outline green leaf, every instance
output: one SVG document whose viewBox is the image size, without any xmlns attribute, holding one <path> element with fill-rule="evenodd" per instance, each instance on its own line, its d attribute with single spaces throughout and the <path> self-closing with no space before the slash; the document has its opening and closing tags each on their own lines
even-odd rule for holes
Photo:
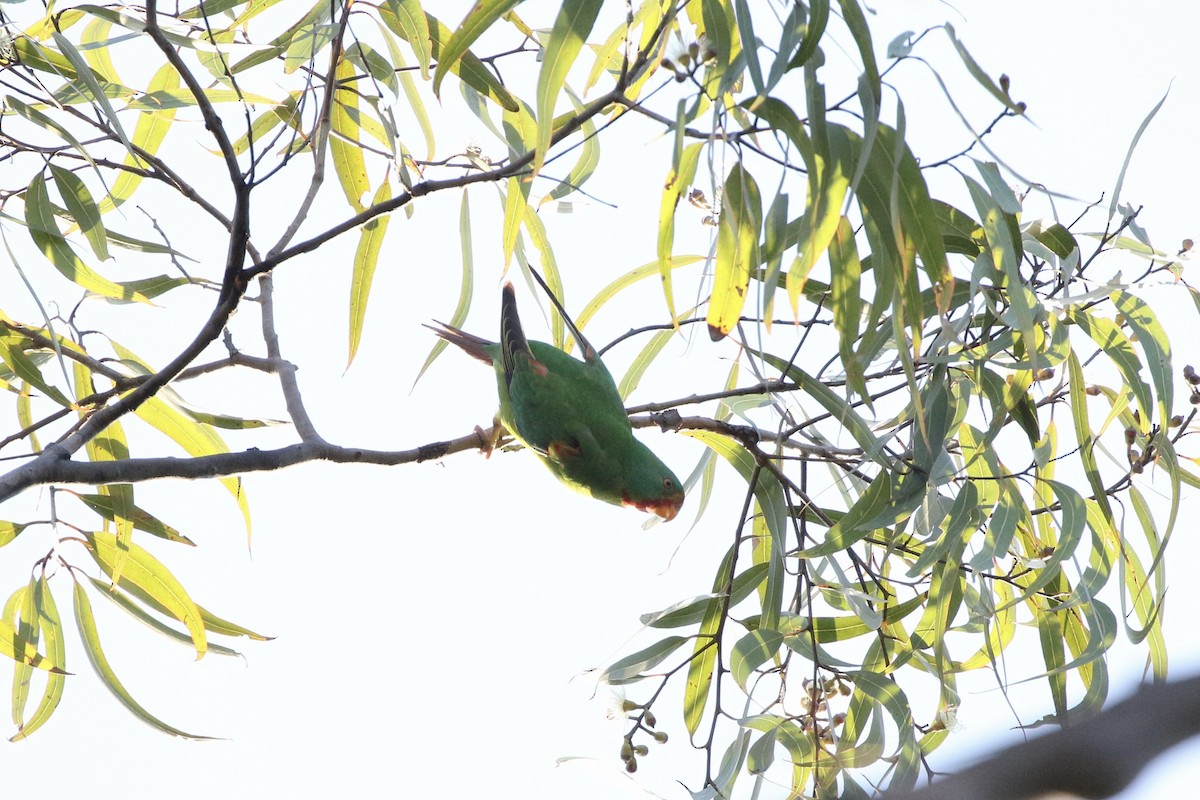
<svg viewBox="0 0 1200 800">
<path fill-rule="evenodd" d="M 1158 399 L 1159 425 L 1166 428 L 1172 415 L 1174 381 L 1170 342 L 1165 332 L 1151 308 L 1140 298 L 1119 290 L 1110 295 L 1116 309 L 1122 314 L 1145 354 L 1145 365 L 1149 372 Z M 1149 409 L 1143 406 L 1143 413 L 1149 415 Z"/>
<path fill-rule="evenodd" d="M 189 414 L 182 413 L 163 398 L 171 396 L 165 392 L 149 398 L 134 411 L 137 416 L 169 437 L 192 456 L 203 456 L 227 453 L 229 449 L 219 435 L 208 426 L 191 419 Z M 249 505 L 239 477 L 229 476 L 216 479 L 233 495 L 242 514 L 249 540 L 252 530 Z M 116 341 L 110 340 L 119 357 L 138 372 L 147 373 L 152 371 L 136 355 Z"/>
<path fill-rule="evenodd" d="M 138 621 L 169 639 L 190 648 L 194 647 L 192 639 L 186 632 L 180 631 L 166 624 L 143 609 L 127 594 L 107 583 L 89 576 L 88 580 L 102 595 Z M 209 641 L 206 652 L 229 656 L 242 656 L 236 650 Z"/>
<path fill-rule="evenodd" d="M 787 505 L 779 479 L 770 470 L 757 468 L 753 456 L 732 438 L 724 435 L 702 430 L 688 430 L 683 433 L 703 443 L 728 461 L 748 483 L 753 482 L 753 491 L 772 535 L 780 542 L 786 534 Z"/>
<path fill-rule="evenodd" d="M 215 615 L 202 606 L 197 606 L 200 611 L 202 621 L 206 629 L 210 632 L 232 637 L 244 637 L 258 641 L 269 641 L 275 638 L 261 634 Z"/>
<path fill-rule="evenodd" d="M 472 234 L 469 199 L 469 192 L 464 188 L 461 199 L 459 224 L 460 246 L 462 261 L 462 273 L 459 298 L 448 324 L 453 327 L 461 327 L 469 310 L 473 293 L 473 282 L 474 268 Z M 413 385 L 416 384 L 448 343 L 444 339 L 438 338 L 414 380 Z"/>
<path fill-rule="evenodd" d="M 1134 395 L 1141 412 L 1138 418 L 1141 432 L 1148 433 L 1153 415 L 1153 406 L 1150 388 L 1140 374 L 1142 365 L 1128 337 L 1112 320 L 1090 314 L 1085 310 L 1073 307 L 1066 309 L 1067 319 L 1079 326 L 1112 361 L 1125 384 Z"/>
<path fill-rule="evenodd" d="M 457 66 L 459 61 L 478 37 L 491 28 L 494 22 L 517 5 L 521 0 L 476 0 L 457 30 L 447 39 L 437 55 L 437 63 L 433 79 L 433 90 L 435 95 L 439 94 L 442 81 L 448 71 Z"/>
<path fill-rule="evenodd" d="M 636 389 L 641 379 L 651 364 L 675 334 L 672 330 L 662 330 L 654 334 L 634 359 L 619 383 L 618 390 L 622 400 L 626 400 L 631 393 Z"/>
<path fill-rule="evenodd" d="M 156 112 L 197 106 L 198 102 L 189 88 L 178 88 L 160 89 L 143 93 L 128 103 L 126 109 Z M 269 106 L 278 106 L 280 102 L 268 96 L 242 92 L 232 89 L 207 88 L 203 90 L 203 97 L 211 104 L 232 103 L 244 103 Z"/>
<path fill-rule="evenodd" d="M 984 88 L 1010 111 L 1017 115 L 1022 115 L 1025 107 L 1016 103 L 1009 97 L 1008 93 L 1000 88 L 973 58 L 958 38 L 952 25 L 946 22 L 944 28 L 954 47 L 967 69 L 968 73 Z"/>
<path fill-rule="evenodd" d="M 361 198 L 371 189 L 366 172 L 365 160 L 360 145 L 360 129 L 358 123 L 358 95 L 351 85 L 356 72 L 350 60 L 344 59 L 338 63 L 335 73 L 338 84 L 331 112 L 331 133 L 329 141 L 330 153 L 339 182 L 348 201 L 354 210 L 359 213 L 366 210 Z"/>
<path fill-rule="evenodd" d="M 720 599 L 714 599 L 708 603 L 688 668 L 683 704 L 685 726 L 690 736 L 694 736 L 700 725 L 711 689 L 714 670 L 718 653 L 715 637 L 721 626 L 724 607 Z M 727 565 L 723 564 L 722 570 L 718 572 L 717 583 L 722 582 L 722 574 Z"/>
<path fill-rule="evenodd" d="M 767 87 L 764 80 L 762 66 L 758 56 L 758 42 L 754 32 L 753 19 L 747 0 L 734 0 L 735 16 L 745 62 L 756 95 L 761 96 L 765 94 Z"/>
<path fill-rule="evenodd" d="M 337 24 L 314 22 L 303 26 L 292 35 L 284 52 L 284 74 L 292 74 L 302 66 L 313 62 L 317 55 L 332 43 L 336 37 L 339 28 Z"/>
<path fill-rule="evenodd" d="M 509 111 L 516 111 L 520 107 L 518 102 L 481 60 L 467 49 L 454 59 L 444 59 L 443 46 L 453 35 L 448 27 L 430 14 L 426 14 L 427 26 L 431 56 L 441 64 L 444 60 L 450 62 L 447 69 L 480 94 Z M 414 34 L 404 26 L 392 9 L 380 8 L 380 17 L 393 32 L 410 43 L 418 53 L 423 43 L 410 41 L 408 37 Z"/>
<path fill-rule="evenodd" d="M 429 25 L 427 17 L 421 6 L 420 0 L 386 0 L 386 7 L 394 18 L 396 26 L 404 32 L 400 35 L 409 43 L 417 57 L 423 79 L 429 79 L 432 54 L 432 45 Z"/>
<path fill-rule="evenodd" d="M 49 198 L 44 175 L 40 173 L 33 178 L 25 193 L 25 218 L 31 237 L 38 248 L 61 274 L 83 288 L 102 296 L 121 300 L 149 302 L 148 297 L 108 280 L 91 269 L 75 254 L 57 226 Z"/>
<path fill-rule="evenodd" d="M 868 424 L 848 402 L 798 366 L 770 353 L 751 349 L 750 352 L 764 359 L 768 365 L 781 372 L 781 376 L 796 383 L 805 394 L 816 401 L 845 428 L 863 450 L 865 455 L 886 468 L 888 462 L 879 454 L 881 444 Z"/>
<path fill-rule="evenodd" d="M 76 581 L 74 589 L 74 607 L 76 621 L 89 661 L 106 687 L 127 709 L 144 722 L 163 732 L 184 738 L 204 740 L 213 738 L 190 734 L 166 724 L 146 711 L 126 690 L 112 669 L 102 649 L 91 605 L 82 584 Z"/>
<path fill-rule="evenodd" d="M 375 217 L 363 225 L 354 260 L 350 297 L 349 330 L 349 344 L 347 370 L 353 361 L 360 342 L 373 276 L 390 218 L 390 213 Z M 392 198 L 391 185 L 386 181 L 381 184 L 372 201 L 372 206 L 377 206 Z"/>
<path fill-rule="evenodd" d="M 65 670 L 37 652 L 37 648 L 24 637 L 20 635 L 14 626 L 6 620 L 0 619 L 0 653 L 17 662 L 42 670 L 55 673 L 67 674 Z"/>
<path fill-rule="evenodd" d="M 902 689 L 894 682 L 883 675 L 867 671 L 850 672 L 856 692 L 860 692 L 886 711 L 896 726 L 900 747 L 896 755 L 895 767 L 887 790 L 892 792 L 912 790 L 920 774 L 921 768 L 921 753 L 914 734 L 914 724 L 910 710 L 911 706 Z"/>
<path fill-rule="evenodd" d="M 1014 241 L 1003 210 L 993 197 L 971 178 L 963 176 L 975 204 L 989 245 L 992 264 L 1003 276 L 1010 309 L 1015 319 L 1017 329 L 1032 360 L 1037 361 L 1033 355 L 1035 337 L 1034 328 L 1042 309 L 1038 299 L 1020 273 L 1019 264 L 1018 242 Z"/>
<path fill-rule="evenodd" d="M 644 677 L 642 673 L 654 668 L 668 657 L 684 643 L 688 641 L 688 637 L 678 636 L 669 636 L 648 647 L 615 662 L 605 670 L 601 678 L 605 683 L 614 685 L 631 682 Z"/>
<path fill-rule="evenodd" d="M 45 381 L 38 366 L 23 350 L 29 345 L 28 340 L 11 332 L 0 333 L 0 357 L 13 374 L 51 399 L 63 406 L 70 406 L 71 402 L 56 388 Z"/>
<path fill-rule="evenodd" d="M 89 152 L 77 138 L 67 129 L 35 107 L 28 106 L 16 97 L 5 95 L 4 100 L 5 107 L 13 110 L 28 121 L 50 132 L 72 146 L 92 167 L 103 181 L 103 177 Z"/>
<path fill-rule="evenodd" d="M 37 616 L 37 622 L 48 658 L 65 669 L 65 651 L 61 621 L 46 579 L 43 574 L 33 585 L 33 595 Z M 50 717 L 58 705 L 64 691 L 67 673 L 51 672 L 47 676 L 42 698 L 32 715 L 23 722 L 18 722 L 18 732 L 8 740 L 14 742 L 27 737 L 43 725 Z"/>
<path fill-rule="evenodd" d="M 582 140 L 578 159 L 564 180 L 558 184 L 537 203 L 539 208 L 549 202 L 557 200 L 579 190 L 594 172 L 600 161 L 600 145 L 594 118 L 588 118 L 582 125 L 580 129 Z M 576 94 L 567 85 L 565 89 L 577 115 L 583 112 L 584 106 Z"/>
<path fill-rule="evenodd" d="M 865 365 L 854 351 L 854 343 L 858 340 L 863 314 L 863 303 L 861 293 L 861 280 L 862 268 L 850 223 L 846 217 L 841 217 L 829 247 L 829 258 L 831 270 L 831 308 L 839 338 L 839 352 L 849 387 L 865 401 L 870 403 L 870 394 L 865 381 Z"/>
<path fill-rule="evenodd" d="M 643 279 L 659 274 L 660 263 L 656 260 L 635 268 L 617 277 L 599 291 L 577 316 L 575 320 L 577 326 L 581 331 L 590 320 L 606 303 L 622 291 Z M 688 255 L 673 257 L 670 269 L 673 270 L 705 261 L 704 256 Z M 573 347 L 573 341 L 568 339 L 567 346 L 563 348 L 569 353 Z"/>
<path fill-rule="evenodd" d="M 716 264 L 707 322 L 711 339 L 718 341 L 728 335 L 736 325 L 745 303 L 751 269 L 760 264 L 759 243 L 763 212 L 758 186 L 753 177 L 739 161 L 730 172 L 724 184 L 716 250 Z"/>
<path fill-rule="evenodd" d="M 203 657 L 207 649 L 207 637 L 199 610 L 184 588 L 165 566 L 148 552 L 132 542 L 122 547 L 115 536 L 102 532 L 93 532 L 86 535 L 90 553 L 104 572 L 112 578 L 119 587 L 151 598 L 186 627 L 191 636 L 198 659 Z M 121 562 L 124 569 L 114 578 L 115 566 Z"/>
<path fill-rule="evenodd" d="M 544 278 L 560 303 L 564 302 L 562 280 L 546 229 L 534 207 L 526 205 L 523 214 L 523 226 L 530 240 L 538 254 Z M 565 325 L 560 314 L 552 313 L 550 319 L 553 345 L 559 348 L 564 347 Z"/>
<path fill-rule="evenodd" d="M 774 303 L 776 288 L 779 284 L 783 255 L 788 245 L 786 238 L 789 195 L 783 191 L 777 193 L 768 210 L 764 223 L 764 237 L 762 256 L 765 268 L 761 281 L 763 289 L 763 300 L 761 306 L 761 315 L 767 330 L 771 331 L 773 323 Z"/>
<path fill-rule="evenodd" d="M 385 39 L 393 67 L 397 70 L 398 78 L 410 111 L 416 119 L 424 137 L 426 146 L 425 160 L 433 160 L 435 154 L 436 144 L 435 134 L 422 98 L 411 73 L 406 68 L 406 60 L 390 34 L 381 27 L 381 35 Z M 425 59 L 422 63 L 422 75 L 428 78 L 429 61 L 428 56 L 429 38 L 427 28 L 423 37 Z M 419 3 L 414 0 L 403 0 L 400 5 L 407 6 L 411 5 L 416 6 L 415 13 L 420 16 L 421 24 L 425 25 L 424 13 L 420 11 Z M 414 36 L 421 36 L 414 31 Z M 419 50 L 418 58 L 422 57 Z"/>
<path fill-rule="evenodd" d="M 673 247 L 676 210 L 683 193 L 691 186 L 704 143 L 697 143 L 684 147 L 681 129 L 676 139 L 676 146 L 671 169 L 666 179 L 660 205 L 657 245 L 658 265 L 668 309 L 674 323 L 677 319 L 671 281 L 674 260 Z M 681 110 L 683 101 L 679 101 Z"/>
<path fill-rule="evenodd" d="M 0 548 L 13 541 L 29 525 L 5 521 L 0 521 Z"/>
<path fill-rule="evenodd" d="M 710 600 L 720 595 L 710 594 L 683 600 L 657 612 L 642 615 L 639 622 L 653 628 L 669 628 L 689 626 L 702 622 Z M 768 566 L 765 562 L 753 565 L 735 577 L 730 594 L 729 607 L 735 606 L 747 597 L 767 579 Z"/>
<path fill-rule="evenodd" d="M 5 618 L 13 622 L 19 635 L 24 637 L 35 649 L 39 643 L 40 631 L 35 605 L 34 589 L 36 585 L 36 578 L 31 577 L 29 585 L 15 592 L 12 599 L 16 601 L 11 611 L 6 605 Z M 18 661 L 14 666 L 12 693 L 12 721 L 21 728 L 28 699 L 33 670 L 32 666 Z"/>
<path fill-rule="evenodd" d="M 535 143 L 535 154 L 531 169 L 534 177 L 540 172 L 550 146 L 553 131 L 554 111 L 558 96 L 566 82 L 566 78 L 595 22 L 603 0 L 566 0 L 560 6 L 554 25 L 544 45 L 541 69 L 539 73 L 537 89 L 537 133 Z"/>
<path fill-rule="evenodd" d="M 730 671 L 738 685 L 744 691 L 749 692 L 751 688 L 748 683 L 750 677 L 758 667 L 775 656 L 783 642 L 783 635 L 777 631 L 761 628 L 745 635 L 734 645 L 730 659 Z"/>
<path fill-rule="evenodd" d="M 1080 248 L 1071 231 L 1060 223 L 1055 222 L 1048 227 L 1043 228 L 1039 226 L 1031 231 L 1037 240 L 1047 247 L 1061 259 L 1066 259 Z"/>
<path fill-rule="evenodd" d="M 1108 218 L 1111 220 L 1115 214 L 1122 199 L 1121 194 L 1126 173 L 1134 152 L 1142 136 L 1150 123 L 1164 104 L 1169 92 L 1169 88 L 1141 122 L 1131 142 L 1111 196 Z"/>
<path fill-rule="evenodd" d="M 798 301 L 811 271 L 829 246 L 839 226 L 843 204 L 851 183 L 849 164 L 842 141 L 835 137 L 815 137 L 809 145 L 807 141 L 800 148 L 808 169 L 808 190 L 805 203 L 805 213 L 801 218 L 797 244 L 798 256 L 788 272 L 786 286 L 793 314 L 798 314 Z"/>
<path fill-rule="evenodd" d="M 125 147 L 128 153 L 133 154 L 133 146 L 125 133 L 118 117 L 97 77 L 70 40 L 56 30 L 51 35 L 60 52 L 75 68 L 77 77 L 83 81 L 83 87 L 79 87 L 78 83 L 72 83 L 73 88 L 86 88 L 91 98 L 99 107 L 106 119 L 109 127 Z"/>
<path fill-rule="evenodd" d="M 812 0 L 808 3 L 809 9 L 809 18 L 803 32 L 803 39 L 795 54 L 787 64 L 787 71 L 803 67 L 818 50 L 819 43 L 824 36 L 830 13 L 830 5 L 828 0 Z"/>
<path fill-rule="evenodd" d="M 134 505 L 129 513 L 134 528 L 166 540 L 194 546 L 194 542 L 157 518 Z M 79 499 L 94 511 L 106 519 L 116 521 L 118 517 L 115 498 L 111 495 L 97 494 L 80 494 L 72 492 Z"/>
<path fill-rule="evenodd" d="M 156 154 L 172 124 L 175 116 L 174 108 L 141 112 L 136 123 L 132 142 L 138 149 L 152 156 Z M 132 197 L 142 180 L 141 170 L 145 167 L 140 158 L 131 152 L 126 155 L 124 164 L 135 169 L 120 171 L 108 194 L 99 204 L 100 214 L 106 214 Z M 161 66 L 149 83 L 147 91 L 173 90 L 180 87 L 180 75 L 170 63 Z"/>
</svg>

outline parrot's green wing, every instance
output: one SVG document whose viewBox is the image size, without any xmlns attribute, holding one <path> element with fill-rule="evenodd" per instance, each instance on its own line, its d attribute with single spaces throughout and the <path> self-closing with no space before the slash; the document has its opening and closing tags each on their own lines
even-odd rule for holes
<svg viewBox="0 0 1200 800">
<path fill-rule="evenodd" d="M 501 341 L 497 344 L 444 325 L 432 328 L 438 335 L 480 360 L 491 363 L 496 371 L 502 424 L 523 444 L 534 451 L 564 484 L 604 501 L 648 511 L 669 520 L 677 514 L 684 497 L 678 478 L 647 448 L 634 437 L 615 382 L 594 349 L 578 331 L 555 301 L 580 343 L 586 360 L 580 361 L 546 343 L 528 341 L 521 325 L 512 284 L 504 285 L 501 312 Z"/>
</svg>

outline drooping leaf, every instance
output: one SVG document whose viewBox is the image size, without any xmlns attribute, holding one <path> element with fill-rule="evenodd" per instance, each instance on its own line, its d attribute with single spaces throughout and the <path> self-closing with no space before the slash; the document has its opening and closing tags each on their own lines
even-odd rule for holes
<svg viewBox="0 0 1200 800">
<path fill-rule="evenodd" d="M 127 709 L 144 722 L 161 731 L 172 735 L 190 739 L 211 739 L 212 737 L 200 736 L 188 733 L 173 727 L 153 716 L 132 697 L 117 677 L 102 649 L 91 604 L 82 585 L 76 581 L 74 591 L 74 607 L 77 626 L 89 661 L 106 687 Z"/>
<path fill-rule="evenodd" d="M 724 183 L 721 214 L 719 219 L 715 273 L 707 321 L 710 336 L 715 342 L 728 335 L 736 325 L 746 301 L 751 269 L 760 264 L 759 241 L 762 224 L 762 206 L 758 185 L 752 176 L 739 161 L 730 172 Z"/>
<path fill-rule="evenodd" d="M 521 0 L 476 0 L 465 16 L 461 24 L 444 43 L 437 54 L 437 64 L 433 78 L 433 90 L 436 96 L 439 92 L 442 80 L 451 69 L 459 65 L 459 61 L 479 36 L 489 29 L 502 16 L 518 4 Z"/>
<path fill-rule="evenodd" d="M 33 242 L 57 270 L 67 278 L 83 288 L 102 296 L 121 300 L 149 302 L 147 297 L 109 280 L 94 271 L 78 257 L 60 231 L 54 218 L 44 176 L 40 172 L 30 183 L 25 195 L 25 219 Z"/>
<path fill-rule="evenodd" d="M 566 0 L 560 7 L 548 39 L 544 43 L 543 57 L 537 85 L 537 130 L 534 159 L 530 169 L 535 176 L 540 172 L 548 151 L 553 132 L 554 112 L 557 99 L 565 84 L 566 78 L 595 22 L 603 0 Z"/>
<path fill-rule="evenodd" d="M 44 643 L 47 657 L 65 670 L 66 660 L 62 624 L 45 575 L 39 576 L 32 590 L 41 638 Z M 50 672 L 47 676 L 42 698 L 34 712 L 22 722 L 18 722 L 18 732 L 9 739 L 13 742 L 28 737 L 48 720 L 59 704 L 65 687 L 67 673 Z"/>
<path fill-rule="evenodd" d="M 350 295 L 348 368 L 353 361 L 360 342 L 374 273 L 390 219 L 390 214 L 377 216 L 363 225 L 354 260 Z M 371 205 L 376 206 L 392 198 L 391 185 L 385 180 L 376 192 Z"/>
<path fill-rule="evenodd" d="M 360 138 L 358 95 L 352 82 L 355 75 L 355 68 L 349 60 L 344 59 L 338 63 L 335 73 L 337 85 L 330 118 L 331 129 L 329 148 L 335 172 L 345 195 L 352 208 L 359 213 L 366 209 L 361 200 L 370 189 L 363 152 L 359 144 Z"/>
<path fill-rule="evenodd" d="M 122 547 L 115 536 L 102 532 L 93 532 L 87 535 L 88 550 L 106 575 L 114 577 L 116 564 L 123 562 L 123 570 L 114 580 L 117 586 L 139 595 L 148 596 L 182 623 L 190 634 L 198 659 L 203 657 L 207 649 L 206 631 L 198 608 L 182 585 L 161 562 L 134 542 Z"/>
</svg>

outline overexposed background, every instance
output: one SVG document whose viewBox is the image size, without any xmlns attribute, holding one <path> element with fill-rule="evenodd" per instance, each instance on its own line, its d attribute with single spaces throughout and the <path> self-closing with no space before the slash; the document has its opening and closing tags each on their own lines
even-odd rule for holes
<svg viewBox="0 0 1200 800">
<path fill-rule="evenodd" d="M 139 723 L 108 696 L 69 633 L 67 693 L 53 720 L 27 742 L 3 746 L 8 791 L 193 798 L 334 794 L 379 796 L 484 792 L 536 797 L 686 797 L 677 779 L 696 789 L 703 772 L 669 696 L 655 710 L 672 743 L 641 759 L 636 783 L 625 777 L 617 753 L 623 726 L 605 719 L 616 700 L 587 673 L 651 640 L 634 639 L 638 616 L 705 590 L 741 505 L 742 481 L 722 466 L 717 498 L 684 543 L 695 503 L 672 524 L 643 531 L 639 515 L 563 491 L 528 454 L 498 454 L 487 460 L 467 452 L 436 463 L 385 468 L 314 464 L 244 479 L 255 523 L 251 556 L 237 508 L 220 485 L 164 483 L 138 488 L 140 502 L 199 543 L 195 552 L 149 544 L 199 601 L 216 613 L 277 638 L 268 644 L 240 643 L 246 661 L 194 654 L 154 636 L 98 599 L 94 603 L 108 656 L 127 687 L 151 712 L 178 728 L 223 739 L 196 743 L 169 738 Z M 1034 123 L 1008 119 L 987 143 L 1025 176 L 1085 201 L 1110 191 L 1139 122 L 1170 87 L 1170 96 L 1143 138 L 1126 177 L 1123 198 L 1145 208 L 1139 220 L 1163 251 L 1200 232 L 1200 156 L 1194 142 L 1200 71 L 1193 49 L 1200 15 L 1187 4 L 1156 4 L 1137 15 L 1118 2 L 878 3 L 869 18 L 880 57 L 893 35 L 950 21 L 974 56 L 991 74 L 1006 73 Z M 409 394 L 433 338 L 418 323 L 449 316 L 459 289 L 459 193 L 419 200 L 413 219 L 394 214 L 358 359 L 343 375 L 352 236 L 279 270 L 277 283 L 284 356 L 296 363 L 316 426 L 330 441 L 396 450 L 458 436 L 491 419 L 495 404 L 491 373 L 457 353 L 447 352 Z M 586 190 L 618 208 L 588 202 L 546 219 L 573 312 L 614 276 L 653 259 L 663 141 L 656 127 L 631 120 L 602 140 L 602 167 Z M 926 69 L 907 63 L 887 77 L 903 91 L 912 150 L 928 161 L 959 151 L 970 141 Z M 946 769 L 986 755 L 1020 736 L 999 692 L 964 693 L 960 731 L 933 758 Z M 467 329 L 485 336 L 496 328 L 500 266 L 495 191 L 481 186 L 472 192 L 478 296 Z M 1199 555 L 1187 526 L 1173 539 L 1165 626 L 1176 677 L 1200 668 L 1200 641 L 1187 610 L 1186 568 Z M 176 330 L 138 353 L 154 364 L 169 356 L 207 311 L 208 295 L 178 302 L 165 309 L 138 309 L 123 341 L 138 350 L 141 324 Z M 934 31 L 916 50 L 937 69 L 978 127 L 986 124 L 995 106 L 967 77 L 943 33 Z M 704 336 L 668 346 L 663 374 L 648 377 L 630 402 L 683 396 L 698 388 L 686 368 L 712 354 Z M 261 378 L 261 392 L 231 397 L 219 378 L 180 387 L 200 405 L 247 416 L 282 416 L 271 381 Z M 441 156 L 473 144 L 498 157 L 504 150 L 477 122 L 460 115 L 450 77 L 438 135 Z M 1126 797 L 1178 795 L 1200 746 L 1194 743 L 1159 761 Z M 0 589 L 12 591 L 48 544 L 27 534 L 4 550 Z M 682 477 L 702 452 L 695 442 L 650 431 L 641 434 Z M 1114 698 L 1131 691 L 1141 673 L 1142 655 L 1120 641 L 1112 654 Z M 1011 690 L 1025 723 L 1052 710 L 1042 681 Z M 826 82 L 853 87 L 850 41 L 845 54 L 827 46 Z M 6 520 L 47 515 L 45 493 L 29 492 L 0 513 Z M 587 330 L 597 345 L 628 329 L 630 323 L 607 309 Z M 6 312 L 34 320 L 14 276 L 0 272 Z M 680 242 L 703 252 L 707 231 L 681 211 Z M 547 338 L 530 294 L 520 298 L 529 334 Z M 460 20 L 469 2 L 431 5 L 448 25 Z M 163 449 L 156 436 L 125 425 L 135 448 Z M 618 376 L 637 348 L 626 342 L 609 356 Z M 528 3 L 521 15 L 549 25 L 549 3 Z M 960 180 L 948 169 L 929 174 L 934 193 Z M 233 328 L 249 344 L 258 321 L 245 313 Z M 54 581 L 58 605 L 69 616 L 69 581 Z M 661 316 L 656 285 L 634 293 Z M 283 224 L 259 208 L 255 234 Z M 344 203 L 317 210 L 331 221 L 345 217 Z M 1178 338 L 1177 366 L 1189 361 L 1188 338 Z"/>
</svg>

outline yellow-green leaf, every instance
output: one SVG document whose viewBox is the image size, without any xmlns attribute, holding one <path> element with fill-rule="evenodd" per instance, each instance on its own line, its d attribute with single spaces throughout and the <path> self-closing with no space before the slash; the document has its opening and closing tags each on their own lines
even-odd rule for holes
<svg viewBox="0 0 1200 800">
<path fill-rule="evenodd" d="M 154 516 L 137 506 L 133 506 L 130 514 L 134 529 L 144 531 L 160 538 L 188 545 L 195 546 L 194 542 Z M 74 494 L 91 509 L 106 519 L 115 521 L 118 517 L 115 498 L 111 495 L 99 494 Z"/>
<path fill-rule="evenodd" d="M 680 136 L 671 168 L 665 182 L 659 210 L 659 225 L 657 243 L 658 265 L 668 309 L 673 321 L 677 320 L 671 283 L 675 221 L 676 210 L 683 194 L 692 183 L 704 143 L 695 143 L 682 148 L 682 136 Z"/>
<path fill-rule="evenodd" d="M 33 588 L 34 602 L 38 617 L 38 624 L 48 658 L 65 670 L 65 651 L 61 621 L 45 576 L 39 576 Z M 65 687 L 65 673 L 51 672 L 48 676 L 42 698 L 32 715 L 22 723 L 18 723 L 19 731 L 9 739 L 14 742 L 27 737 L 47 721 L 59 704 Z"/>
<path fill-rule="evenodd" d="M 75 254 L 57 226 L 49 198 L 44 175 L 39 173 L 32 180 L 25 193 L 25 218 L 31 237 L 38 248 L 61 274 L 81 287 L 99 295 L 116 299 L 149 302 L 145 296 L 104 278 L 89 267 Z"/>
<path fill-rule="evenodd" d="M 76 582 L 74 588 L 74 607 L 77 626 L 89 661 L 107 688 L 127 709 L 144 722 L 159 730 L 172 735 L 192 739 L 211 739 L 212 737 L 199 736 L 185 732 L 167 724 L 151 714 L 132 697 L 117 677 L 102 649 L 91 604 L 81 583 Z"/>
<path fill-rule="evenodd" d="M 538 79 L 537 94 L 537 116 L 538 122 L 535 155 L 531 170 L 535 176 L 540 172 L 549 148 L 553 132 L 554 112 L 558 96 L 566 82 L 566 78 L 594 24 L 603 0 L 567 0 L 561 4 L 549 37 L 544 46 L 542 64 Z"/>
<path fill-rule="evenodd" d="M 331 113 L 331 132 L 329 146 L 333 164 L 340 184 L 351 206 L 359 213 L 366 209 L 361 200 L 370 189 L 363 153 L 359 145 L 358 96 L 350 83 L 355 74 L 354 65 L 348 60 L 344 59 L 337 65 L 336 74 L 337 87 Z"/>
<path fill-rule="evenodd" d="M 138 149 L 154 156 L 170 128 L 175 116 L 174 108 L 140 112 L 135 128 L 132 142 Z M 121 170 L 111 188 L 108 196 L 101 200 L 99 207 L 102 216 L 129 199 L 142 181 L 142 175 L 137 170 Z M 155 73 L 146 90 L 153 91 L 176 89 L 180 86 L 180 76 L 171 64 L 165 64 Z M 140 159 L 130 153 L 123 159 L 126 166 L 140 168 L 144 167 Z"/>
<path fill-rule="evenodd" d="M 386 7 L 394 17 L 397 25 L 404 33 L 400 34 L 409 43 L 417 57 L 423 79 L 429 79 L 432 53 L 431 38 L 428 20 L 419 0 L 386 0 Z"/>
<path fill-rule="evenodd" d="M 360 341 L 374 273 L 390 219 L 390 213 L 373 218 L 363 225 L 354 260 L 350 297 L 348 369 L 356 354 Z M 371 205 L 376 206 L 392 198 L 390 183 L 383 181 L 375 195 Z"/>
<path fill-rule="evenodd" d="M 45 657 L 38 653 L 36 647 L 19 634 L 12 624 L 6 620 L 0 619 L 0 654 L 16 661 L 45 671 L 66 674 L 64 670 Z"/>
<path fill-rule="evenodd" d="M 0 521 L 0 547 L 12 542 L 28 525 L 6 521 Z"/>
<path fill-rule="evenodd" d="M 476 0 L 457 30 L 445 41 L 437 56 L 437 65 L 434 72 L 433 89 L 435 95 L 439 94 L 442 81 L 447 73 L 459 65 L 459 61 L 467 52 L 476 39 L 491 27 L 494 22 L 518 4 L 521 0 Z"/>
<path fill-rule="evenodd" d="M 762 225 L 762 206 L 758 186 L 753 177 L 740 162 L 731 170 L 725 182 L 718 231 L 715 272 L 707 322 L 711 339 L 717 341 L 728 335 L 736 325 L 746 301 L 751 269 L 757 267 L 759 260 L 759 238 Z"/>
<path fill-rule="evenodd" d="M 447 69 L 481 94 L 509 111 L 516 111 L 520 104 L 480 59 L 467 49 Z M 454 33 L 445 25 L 430 14 L 425 13 L 431 57 L 440 63 L 443 59 L 442 48 Z M 380 8 L 380 17 L 393 32 L 408 41 L 410 36 L 417 35 L 417 43 L 410 41 L 415 51 L 420 52 L 418 48 L 425 45 L 419 34 L 407 29 L 391 8 Z"/>
<path fill-rule="evenodd" d="M 51 163 L 50 169 L 66 207 L 85 236 L 97 258 L 103 261 L 109 257 L 106 232 L 100 217 L 99 209 L 86 185 L 75 173 Z"/>
<path fill-rule="evenodd" d="M 464 188 L 461 199 L 459 228 L 462 263 L 462 272 L 459 298 L 448 324 L 453 327 L 461 327 L 469 309 L 473 291 L 473 275 L 474 271 L 472 234 L 469 199 L 469 192 Z M 442 351 L 448 343 L 444 339 L 438 338 L 414 380 L 414 386 L 428 368 Z"/>
<path fill-rule="evenodd" d="M 167 638 L 191 648 L 194 643 L 189 635 L 170 626 L 150 614 L 134 601 L 130 596 L 108 583 L 89 576 L 88 580 L 102 595 L 138 621 Z M 230 656 L 240 656 L 241 654 L 230 648 L 209 641 L 206 653 Z"/>
<path fill-rule="evenodd" d="M 207 648 L 207 638 L 200 612 L 182 585 L 158 559 L 133 542 L 123 548 L 113 535 L 102 532 L 86 533 L 90 553 L 104 572 L 120 587 L 127 590 L 135 590 L 152 598 L 185 626 L 191 635 L 198 659 L 203 657 Z M 120 576 L 114 578 L 114 566 L 123 558 L 124 568 Z"/>
</svg>

